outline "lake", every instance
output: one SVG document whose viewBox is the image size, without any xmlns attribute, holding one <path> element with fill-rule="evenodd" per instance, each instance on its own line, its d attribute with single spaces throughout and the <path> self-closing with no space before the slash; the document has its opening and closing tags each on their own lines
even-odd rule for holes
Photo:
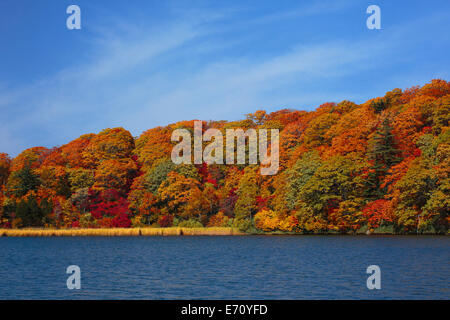
<svg viewBox="0 0 450 320">
<path fill-rule="evenodd" d="M 0 299 L 450 299 L 449 265 L 450 259 L 450 238 L 442 236 L 204 236 L 176 237 L 118 237 L 0 238 Z M 67 278 L 66 269 L 69 265 L 78 265 L 81 270 L 81 290 L 69 290 L 66 285 Z M 378 265 L 381 270 L 381 290 L 369 290 L 365 284 L 369 275 L 365 272 L 369 265 Z"/>
</svg>

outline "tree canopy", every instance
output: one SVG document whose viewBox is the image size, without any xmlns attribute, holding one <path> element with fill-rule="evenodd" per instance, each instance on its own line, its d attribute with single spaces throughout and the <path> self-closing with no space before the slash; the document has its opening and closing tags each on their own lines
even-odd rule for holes
<svg viewBox="0 0 450 320">
<path fill-rule="evenodd" d="M 172 143 L 171 136 L 174 129 L 183 128 L 193 133 L 194 121 L 184 121 L 147 130 L 135 139 L 125 128 L 109 128 L 97 133 L 86 134 L 62 146 L 53 148 L 36 147 L 25 150 L 12 159 L 6 153 L 0 153 L 0 227 L 23 227 L 34 226 L 64 228 L 88 227 L 183 226 L 234 226 L 246 231 L 276 231 L 309 233 L 328 232 L 363 232 L 370 230 L 403 233 L 448 233 L 450 200 L 450 82 L 436 79 L 422 86 L 404 90 L 396 89 L 360 104 L 347 101 L 323 104 L 311 112 L 288 109 L 271 112 L 258 110 L 237 121 L 203 121 L 203 131 L 213 127 L 223 132 L 227 129 L 280 129 L 280 169 L 274 177 L 259 175 L 260 164 L 174 164 L 171 160 Z"/>
</svg>

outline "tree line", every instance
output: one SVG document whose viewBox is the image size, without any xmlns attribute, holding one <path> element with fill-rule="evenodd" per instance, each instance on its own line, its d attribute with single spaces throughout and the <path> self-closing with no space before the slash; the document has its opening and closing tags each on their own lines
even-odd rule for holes
<svg viewBox="0 0 450 320">
<path fill-rule="evenodd" d="M 449 233 L 450 150 L 450 82 L 435 79 L 421 87 L 417 86 L 405 90 L 395 89 L 359 105 L 349 101 L 323 104 L 311 112 L 285 109 L 270 113 L 260 109 L 239 121 L 203 121 L 202 129 L 215 128 L 224 132 L 228 129 L 279 129 L 279 172 L 272 176 L 259 175 L 259 164 L 174 164 L 171 160 L 173 130 L 183 128 L 193 132 L 194 121 L 183 121 L 166 126 L 149 129 L 136 138 L 123 128 L 108 128 L 97 134 L 86 134 L 62 146 L 53 148 L 37 147 L 27 149 L 12 159 L 5 153 L 0 153 L 0 228 L 36 227 L 63 228 L 141 227 L 146 226 L 170 227 L 230 226 L 249 232 L 352 233 L 369 231 L 395 233 Z"/>
</svg>

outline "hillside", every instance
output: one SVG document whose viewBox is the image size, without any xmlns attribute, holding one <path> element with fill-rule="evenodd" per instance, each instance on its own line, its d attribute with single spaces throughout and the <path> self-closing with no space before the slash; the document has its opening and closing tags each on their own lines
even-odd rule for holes
<svg viewBox="0 0 450 320">
<path fill-rule="evenodd" d="M 98 228 L 159 226 L 199 227 L 203 226 L 236 227 L 244 231 L 277 231 L 311 233 L 336 232 L 340 233 L 374 231 L 393 233 L 448 233 L 450 200 L 450 83 L 443 80 L 433 80 L 426 85 L 403 90 L 397 89 L 359 105 L 348 101 L 321 104 L 315 111 L 282 110 L 271 113 L 259 110 L 240 121 L 203 121 L 203 129 L 216 128 L 223 131 L 229 128 L 280 129 L 278 174 L 264 176 L 259 173 L 259 165 L 193 164 L 174 165 L 170 157 L 175 143 L 170 140 L 174 129 L 183 128 L 193 131 L 194 121 L 186 121 L 147 130 L 136 138 L 123 128 L 106 129 L 97 134 L 86 134 L 62 146 L 53 148 L 35 147 L 24 151 L 12 159 L 5 153 L 0 153 L 0 228 L 40 227 L 53 228 Z"/>
</svg>

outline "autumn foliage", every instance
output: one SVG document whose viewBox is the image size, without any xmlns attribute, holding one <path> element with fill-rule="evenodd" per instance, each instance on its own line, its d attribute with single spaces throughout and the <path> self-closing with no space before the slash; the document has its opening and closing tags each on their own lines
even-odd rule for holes
<svg viewBox="0 0 450 320">
<path fill-rule="evenodd" d="M 10 228 L 31 227 L 66 228 L 120 228 L 153 226 L 166 227 L 235 227 L 245 231 L 313 233 L 330 232 L 347 233 L 390 230 L 397 233 L 448 233 L 450 200 L 450 83 L 443 80 L 433 80 L 426 85 L 403 90 L 397 89 L 358 105 L 352 102 L 326 103 L 311 112 L 285 109 L 270 113 L 260 109 L 240 121 L 203 121 L 203 129 L 216 128 L 223 131 L 229 128 L 275 128 L 280 130 L 280 170 L 276 176 L 260 176 L 258 165 L 175 165 L 171 160 L 171 132 L 179 127 L 193 131 L 193 121 L 184 121 L 147 130 L 136 139 L 124 128 L 106 129 L 97 134 L 86 134 L 65 145 L 53 148 L 37 147 L 27 149 L 12 159 L 6 154 L 0 152 L 0 227 Z"/>
</svg>

